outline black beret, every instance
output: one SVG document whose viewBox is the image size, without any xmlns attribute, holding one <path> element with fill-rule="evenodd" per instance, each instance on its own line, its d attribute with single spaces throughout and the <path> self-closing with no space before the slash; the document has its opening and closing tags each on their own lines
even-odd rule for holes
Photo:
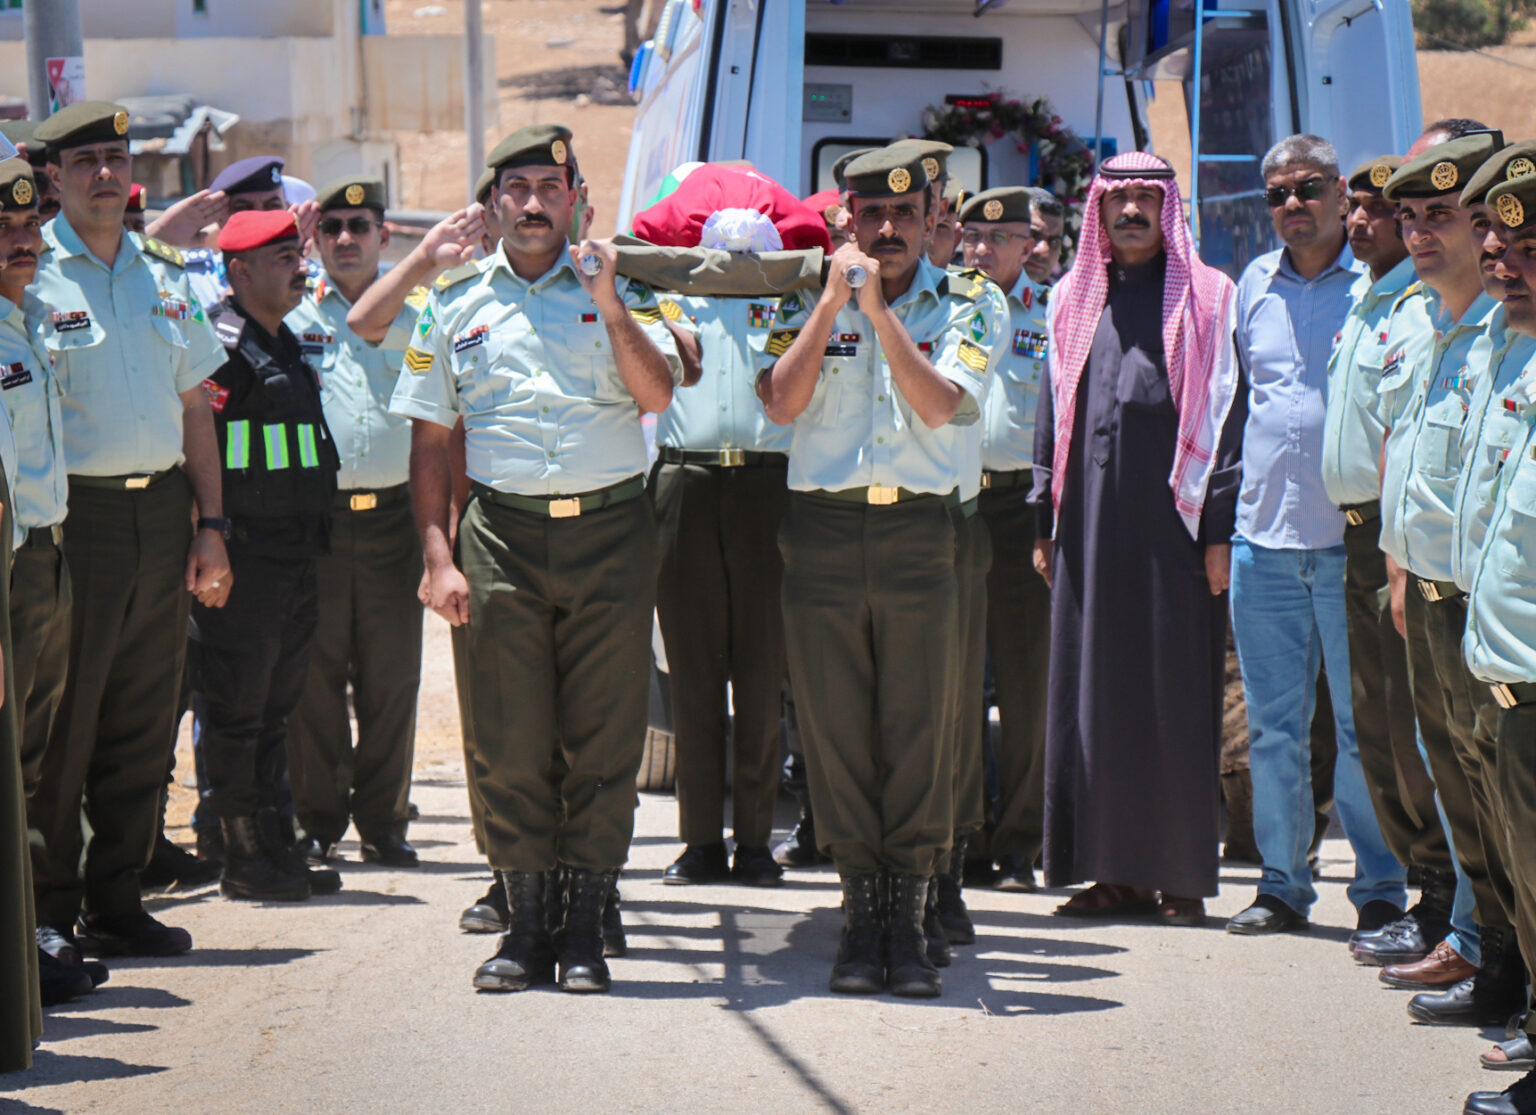
<svg viewBox="0 0 1536 1115">
<path fill-rule="evenodd" d="M 221 191 L 228 195 L 265 192 L 283 188 L 282 173 L 285 164 L 282 158 L 275 156 L 252 156 L 229 165 L 215 177 L 209 187 L 211 191 Z"/>
</svg>

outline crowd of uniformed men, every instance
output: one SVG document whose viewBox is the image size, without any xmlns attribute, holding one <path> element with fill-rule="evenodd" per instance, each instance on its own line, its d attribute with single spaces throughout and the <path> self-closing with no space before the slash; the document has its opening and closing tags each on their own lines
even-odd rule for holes
<svg viewBox="0 0 1536 1115">
<path fill-rule="evenodd" d="M 1344 172 L 1326 139 L 1289 136 L 1262 163 L 1264 193 L 1282 248 L 1252 262 L 1234 288 L 1194 256 L 1167 164 L 1133 152 L 1099 169 L 1070 279 L 1056 288 L 1065 210 L 1046 190 L 1005 185 L 966 197 L 946 175 L 946 145 L 913 139 L 850 154 L 835 168 L 840 188 L 810 197 L 834 247 L 819 281 L 778 296 L 756 266 L 639 282 L 611 242 L 596 240 L 569 130 L 524 127 L 492 150 L 473 205 L 440 222 L 394 267 L 380 270 L 386 200 L 379 180 L 347 176 L 298 201 L 278 159 L 246 159 L 133 235 L 142 214 L 120 106 L 92 101 L 11 131 L 23 156 L 0 164 L 0 442 L 9 565 L 7 722 L 21 760 L 43 998 L 57 1002 L 107 978 L 95 956 L 179 954 L 192 940 L 143 910 L 140 883 L 212 881 L 232 898 L 295 901 L 340 888 L 334 848 L 355 824 L 365 859 L 404 868 L 423 603 L 451 622 L 474 835 L 495 875 L 460 927 L 503 934 L 473 986 L 604 991 L 624 941 L 615 882 L 629 852 L 657 615 L 672 679 L 681 852 L 664 882 L 778 885 L 785 865 L 836 864 L 845 922 L 829 985 L 837 992 L 937 996 L 952 946 L 975 940 L 962 892 L 970 844 L 1007 889 L 1088 882 L 1058 913 L 1198 924 L 1215 886 L 1220 667 L 1186 587 L 1230 608 L 1248 711 L 1259 894 L 1226 928 L 1249 935 L 1308 928 L 1317 804 L 1332 799 L 1355 852 L 1353 956 L 1402 988 L 1417 1020 L 1478 1026 L 1527 1016 L 1536 906 L 1536 150 L 1467 120 L 1436 123 L 1411 149 Z M 161 833 L 174 734 L 187 707 L 196 719 L 197 858 Z M 1310 736 L 1320 673 L 1332 695 L 1333 786 L 1311 785 Z M 802 805 L 799 825 L 770 850 L 783 721 L 792 729 L 785 778 Z M 1468 1099 L 1471 1112 L 1536 1112 L 1536 1074 Z M 1531 1040 L 1514 1025 L 1484 1066 L 1532 1070 Z M 1128 649 L 1151 660 L 1116 696 L 1091 690 Z M 1170 595 L 1106 615 L 1145 566 Z M 1138 800 L 1172 793 L 1184 813 L 1139 812 Z M 987 679 L 1002 723 L 984 749 Z M 641 415 L 658 414 L 652 460 Z M 1115 701 L 1147 722 L 1117 724 Z"/>
</svg>

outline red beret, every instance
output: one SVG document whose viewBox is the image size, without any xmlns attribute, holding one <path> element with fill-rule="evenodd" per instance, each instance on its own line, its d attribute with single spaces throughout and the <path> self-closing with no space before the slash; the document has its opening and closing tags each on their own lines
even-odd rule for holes
<svg viewBox="0 0 1536 1115">
<path fill-rule="evenodd" d="M 839 190 L 831 189 L 818 192 L 805 198 L 805 204 L 830 224 L 836 217 L 835 211 L 832 218 L 827 216 L 828 211 L 837 209 L 842 207 L 842 200 Z"/>
<path fill-rule="evenodd" d="M 131 186 L 127 209 L 134 212 L 143 212 L 145 208 L 144 191 L 144 185 L 134 182 Z"/>
<path fill-rule="evenodd" d="M 223 226 L 219 234 L 217 244 L 220 250 L 227 253 L 253 250 L 286 239 L 296 239 L 300 232 L 294 212 L 282 210 L 244 210 L 232 214 Z"/>
</svg>

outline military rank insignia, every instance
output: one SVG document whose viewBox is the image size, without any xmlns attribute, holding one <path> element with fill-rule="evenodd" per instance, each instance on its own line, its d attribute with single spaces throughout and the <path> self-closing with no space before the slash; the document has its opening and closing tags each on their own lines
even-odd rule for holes
<svg viewBox="0 0 1536 1115">
<path fill-rule="evenodd" d="M 212 378 L 202 381 L 202 386 L 207 397 L 210 408 L 216 413 L 222 413 L 227 403 L 230 393 L 229 389 L 218 384 Z"/>
<path fill-rule="evenodd" d="M 799 329 L 782 329 L 771 331 L 765 345 L 765 354 L 776 357 L 782 356 L 791 346 L 799 333 Z"/>
<path fill-rule="evenodd" d="M 684 316 L 682 309 L 676 302 L 669 298 L 659 298 L 657 304 L 663 316 L 672 321 L 681 321 Z"/>
<path fill-rule="evenodd" d="M 1038 360 L 1044 358 L 1047 342 L 1047 335 L 1023 329 L 1014 330 L 1012 345 L 1013 354 Z"/>
<path fill-rule="evenodd" d="M 404 362 L 404 367 L 413 374 L 418 375 L 424 374 L 430 370 L 434 361 L 433 354 L 410 348 L 405 351 Z"/>
<path fill-rule="evenodd" d="M 85 311 L 70 311 L 52 313 L 52 323 L 56 332 L 66 332 L 88 329 L 92 326 L 89 314 Z"/>
<path fill-rule="evenodd" d="M 644 324 L 655 324 L 661 321 L 663 317 L 661 310 L 655 307 L 642 307 L 631 308 L 630 314 L 635 320 Z"/>
<path fill-rule="evenodd" d="M 968 340 L 961 340 L 958 351 L 958 358 L 961 364 L 973 371 L 979 373 L 984 373 L 987 367 L 988 359 L 986 352 L 978 345 Z"/>
<path fill-rule="evenodd" d="M 1469 378 L 1464 374 L 1465 368 L 1464 366 L 1457 375 L 1443 377 L 1441 383 L 1441 390 L 1458 391 L 1466 387 Z"/>
<path fill-rule="evenodd" d="M 32 374 L 24 363 L 18 362 L 0 368 L 0 390 L 9 390 L 32 383 Z"/>
<path fill-rule="evenodd" d="M 748 307 L 748 323 L 750 328 L 766 328 L 770 325 L 772 317 L 772 311 L 769 305 L 761 303 L 750 303 Z"/>
<path fill-rule="evenodd" d="M 1032 309 L 1034 300 L 1034 295 L 1033 288 L 1025 286 L 1021 294 L 1019 300 L 1026 311 Z"/>
<path fill-rule="evenodd" d="M 469 349 L 486 343 L 490 333 L 488 324 L 480 324 L 453 338 L 452 347 L 455 354 L 461 353 Z"/>
</svg>

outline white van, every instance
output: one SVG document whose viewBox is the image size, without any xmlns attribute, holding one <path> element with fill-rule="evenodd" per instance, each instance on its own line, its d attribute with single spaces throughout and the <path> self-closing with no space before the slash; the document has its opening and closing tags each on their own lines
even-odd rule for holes
<svg viewBox="0 0 1536 1115">
<path fill-rule="evenodd" d="M 1048 97 L 1067 128 L 1101 153 L 1156 148 L 1147 120 L 1147 93 L 1185 99 L 1195 173 L 1190 188 L 1191 215 L 1205 259 L 1235 274 L 1249 259 L 1271 247 L 1271 224 L 1262 204 L 1257 160 L 1277 138 L 1296 132 L 1318 133 L 1336 143 L 1345 170 L 1373 155 L 1404 151 L 1420 131 L 1420 97 L 1408 0 L 778 0 L 668 0 L 655 38 L 636 55 L 630 86 L 639 103 L 618 215 L 620 229 L 650 199 L 673 168 L 688 161 L 746 159 L 802 196 L 831 186 L 830 165 L 846 150 L 924 133 L 923 110 L 954 108 L 996 97 Z M 1017 137 L 1006 136 L 951 158 L 951 168 L 970 189 L 1032 181 L 1035 150 L 1020 151 Z"/>
</svg>

